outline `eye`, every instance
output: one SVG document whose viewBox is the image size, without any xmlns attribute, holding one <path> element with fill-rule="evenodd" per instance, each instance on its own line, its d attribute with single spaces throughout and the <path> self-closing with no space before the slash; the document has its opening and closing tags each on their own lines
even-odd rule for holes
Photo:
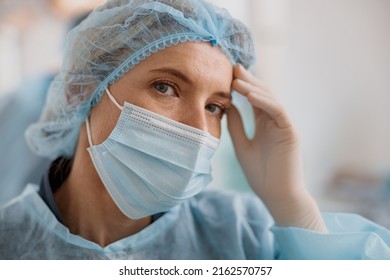
<svg viewBox="0 0 390 280">
<path fill-rule="evenodd" d="M 173 96 L 176 94 L 175 89 L 174 87 L 165 82 L 158 82 L 154 84 L 154 88 L 160 93 L 164 95 Z"/>
<path fill-rule="evenodd" d="M 226 110 L 223 106 L 215 104 L 210 104 L 205 106 L 206 110 L 207 110 L 213 114 L 213 115 L 218 116 L 221 118 L 222 118 L 226 111 Z"/>
</svg>

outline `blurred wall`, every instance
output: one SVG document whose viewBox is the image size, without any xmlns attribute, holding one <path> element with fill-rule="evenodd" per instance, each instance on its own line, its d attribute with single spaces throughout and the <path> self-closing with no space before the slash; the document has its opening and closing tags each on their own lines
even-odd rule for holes
<svg viewBox="0 0 390 280">
<path fill-rule="evenodd" d="M 334 170 L 342 166 L 353 166 L 359 169 L 375 172 L 386 168 L 390 171 L 390 125 L 390 111 L 387 107 L 390 103 L 390 1 L 382 0 L 344 0 L 340 1 L 332 0 L 324 1 L 296 0 L 289 7 L 289 17 L 286 32 L 285 67 L 283 71 L 282 100 L 286 105 L 294 118 L 301 132 L 307 178 L 312 188 L 326 186 L 327 179 Z"/>
<path fill-rule="evenodd" d="M 85 0 L 81 1 L 75 0 L 2 0 L 0 3 L 0 95 L 13 91 L 20 87 L 25 80 L 42 76 L 50 72 L 57 72 L 61 64 L 65 36 L 73 20 L 104 1 L 105 0 Z"/>
<path fill-rule="evenodd" d="M 327 187 L 330 179 L 339 168 L 347 166 L 375 173 L 390 169 L 390 128 L 388 124 L 390 117 L 390 111 L 387 107 L 390 103 L 390 1 L 384 0 L 261 0 L 240 2 L 234 1 L 213 1 L 227 8 L 233 14 L 251 26 L 256 42 L 258 58 L 257 64 L 253 72 L 274 89 L 275 94 L 286 108 L 300 131 L 307 184 L 312 193 L 320 199 L 323 191 Z M 233 178 L 234 170 L 231 163 L 221 167 L 217 165 L 216 170 L 226 178 L 217 183 L 234 188 L 240 188 L 240 179 Z"/>
</svg>

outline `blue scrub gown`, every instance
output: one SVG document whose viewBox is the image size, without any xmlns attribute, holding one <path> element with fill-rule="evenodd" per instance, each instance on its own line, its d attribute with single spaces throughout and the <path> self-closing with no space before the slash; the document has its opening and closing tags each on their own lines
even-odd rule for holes
<svg viewBox="0 0 390 280">
<path fill-rule="evenodd" d="M 215 190 L 206 190 L 167 212 L 154 222 L 136 234 L 117 241 L 103 248 L 95 243 L 73 234 L 59 222 L 39 195 L 37 185 L 28 185 L 24 192 L 4 206 L 0 208 L 0 259 L 390 259 L 390 231 L 355 214 L 323 214 L 326 224 L 330 232 L 325 234 L 299 228 L 275 226 L 269 213 L 262 202 L 254 195 Z"/>
</svg>

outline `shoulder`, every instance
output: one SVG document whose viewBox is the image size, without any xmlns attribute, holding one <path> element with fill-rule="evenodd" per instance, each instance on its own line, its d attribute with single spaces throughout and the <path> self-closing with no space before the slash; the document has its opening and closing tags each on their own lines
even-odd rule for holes
<svg viewBox="0 0 390 280">
<path fill-rule="evenodd" d="M 15 227 L 25 224 L 27 218 L 32 215 L 35 209 L 35 206 L 30 204 L 37 204 L 31 199 L 37 195 L 38 185 L 28 184 L 24 190 L 21 194 L 15 197 L 6 203 L 0 206 L 0 222 L 3 226 L 1 231 L 0 229 L 0 233 L 1 235 L 6 227 Z"/>
<path fill-rule="evenodd" d="M 39 185 L 28 183 L 25 187 L 23 191 L 17 196 L 13 198 L 7 202 L 3 204 L 0 204 L 0 212 L 3 213 L 8 211 L 6 210 L 12 209 L 15 207 L 20 207 L 22 199 L 23 200 L 29 199 L 29 197 L 36 195 L 39 190 Z"/>
<path fill-rule="evenodd" d="M 273 224 L 273 221 L 267 209 L 259 198 L 251 193 L 239 193 L 230 191 L 214 189 L 204 191 L 192 198 L 181 207 L 182 217 L 185 221 L 186 227 L 197 233 L 198 238 L 202 240 L 202 243 L 214 258 L 219 259 L 271 259 L 274 257 L 273 238 L 270 229 Z"/>
<path fill-rule="evenodd" d="M 40 210 L 43 206 L 37 193 L 38 186 L 29 184 L 21 194 L 0 207 L 0 259 L 13 259 L 25 255 L 26 252 L 35 245 L 35 241 L 42 237 L 42 231 L 43 225 L 39 221 L 42 214 Z"/>
<path fill-rule="evenodd" d="M 33 198 L 39 194 L 37 194 L 38 186 L 29 183 L 21 194 L 13 198 L 4 204 L 0 206 L 0 222 L 2 226 L 0 230 L 0 235 L 5 232 L 9 232 L 10 229 L 25 225 L 28 221 L 30 217 L 34 215 L 34 211 L 36 210 L 36 202 Z"/>
<path fill-rule="evenodd" d="M 255 195 L 251 193 L 241 193 L 227 190 L 215 189 L 209 189 L 200 193 L 191 199 L 189 201 L 189 206 L 193 215 L 205 217 L 210 220 L 218 219 L 219 220 L 224 217 L 229 217 L 229 219 L 242 220 L 247 223 L 257 223 L 257 222 L 269 224 L 272 222 L 271 217 L 267 209 L 261 200 Z"/>
</svg>

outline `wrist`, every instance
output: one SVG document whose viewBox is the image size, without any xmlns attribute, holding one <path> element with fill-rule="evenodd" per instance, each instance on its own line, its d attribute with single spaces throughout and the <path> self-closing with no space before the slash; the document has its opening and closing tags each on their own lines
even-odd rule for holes
<svg viewBox="0 0 390 280">
<path fill-rule="evenodd" d="M 265 199 L 264 202 L 274 219 L 277 225 L 285 227 L 297 227 L 304 228 L 321 232 L 327 232 L 325 224 L 321 216 L 318 206 L 312 196 L 305 190 L 302 192 L 283 196 L 279 196 Z"/>
</svg>

